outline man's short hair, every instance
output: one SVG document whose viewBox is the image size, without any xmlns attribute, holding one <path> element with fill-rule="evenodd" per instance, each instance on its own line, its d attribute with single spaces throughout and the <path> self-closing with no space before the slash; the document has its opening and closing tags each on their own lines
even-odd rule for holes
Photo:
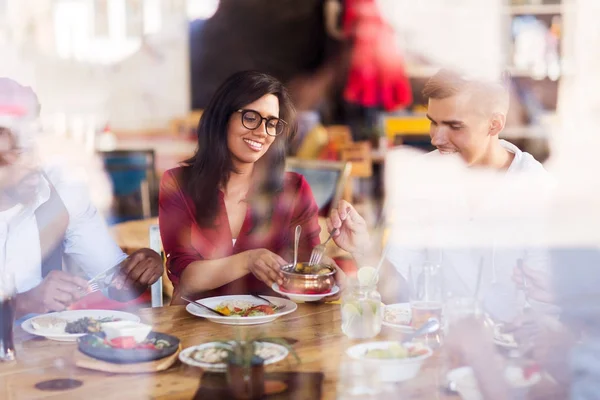
<svg viewBox="0 0 600 400">
<path fill-rule="evenodd" d="M 503 82 L 479 79 L 471 79 L 451 70 L 442 69 L 428 80 L 424 87 L 422 93 L 426 100 L 433 99 L 444 99 L 465 93 L 471 94 L 474 103 L 484 114 L 499 113 L 506 114 L 508 111 L 509 103 L 508 76 L 503 76 Z"/>
</svg>

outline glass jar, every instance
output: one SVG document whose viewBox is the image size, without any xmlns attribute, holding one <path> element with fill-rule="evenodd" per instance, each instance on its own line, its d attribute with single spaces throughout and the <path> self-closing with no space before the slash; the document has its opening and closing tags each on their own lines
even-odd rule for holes
<svg viewBox="0 0 600 400">
<path fill-rule="evenodd" d="M 341 308 L 342 320 L 342 330 L 344 334 L 353 339 L 365 339 L 377 336 L 381 330 L 383 315 L 383 307 L 381 301 L 381 296 L 377 290 L 376 284 L 365 286 L 360 286 L 357 282 L 347 288 L 342 298 Z"/>
</svg>

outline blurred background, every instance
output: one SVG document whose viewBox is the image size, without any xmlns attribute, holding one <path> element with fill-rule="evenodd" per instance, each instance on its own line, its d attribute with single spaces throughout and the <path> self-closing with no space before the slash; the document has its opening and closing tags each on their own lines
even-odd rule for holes
<svg viewBox="0 0 600 400">
<path fill-rule="evenodd" d="M 288 84 L 298 110 L 298 132 L 291 142 L 289 168 L 303 173 L 310 182 L 324 217 L 331 203 L 341 198 L 353 202 L 373 227 L 378 221 L 384 194 L 382 179 L 386 153 L 391 147 L 405 145 L 431 150 L 422 89 L 427 79 L 444 66 L 479 75 L 504 78 L 512 93 L 509 122 L 502 136 L 543 162 L 549 161 L 553 141 L 565 122 L 559 118 L 561 102 L 571 104 L 562 90 L 571 78 L 571 90 L 577 82 L 577 58 L 585 53 L 573 39 L 585 26 L 586 7 L 593 10 L 595 1 L 525 0 L 436 0 L 425 3 L 403 0 L 0 0 L 0 73 L 34 88 L 42 103 L 41 122 L 45 138 L 63 151 L 71 148 L 72 158 L 83 171 L 92 176 L 87 160 L 100 159 L 112 185 L 112 197 L 106 198 L 103 184 L 92 184 L 97 204 L 104 212 L 124 250 L 148 246 L 148 226 L 156 222 L 158 185 L 162 173 L 193 154 L 196 144 L 195 131 L 203 110 L 216 87 L 233 72 L 254 68 L 271 74 Z M 106 182 L 91 176 L 90 182 Z"/>
</svg>

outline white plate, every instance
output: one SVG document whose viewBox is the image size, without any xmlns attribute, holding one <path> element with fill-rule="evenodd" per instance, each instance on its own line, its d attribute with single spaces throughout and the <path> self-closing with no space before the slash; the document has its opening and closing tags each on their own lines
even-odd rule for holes
<svg viewBox="0 0 600 400">
<path fill-rule="evenodd" d="M 340 289 L 337 285 L 333 286 L 330 292 L 322 294 L 300 294 L 285 292 L 280 289 L 278 284 L 274 283 L 271 288 L 277 293 L 283 295 L 296 302 L 312 302 L 319 301 L 326 297 L 334 295 L 338 293 Z"/>
<path fill-rule="evenodd" d="M 203 368 L 203 369 L 208 371 L 223 372 L 226 370 L 226 363 L 209 363 L 198 361 L 192 358 L 191 355 L 194 351 L 217 347 L 223 348 L 227 346 L 226 344 L 219 342 L 212 342 L 186 348 L 179 355 L 179 360 L 184 363 L 191 366 Z M 286 358 L 289 353 L 287 348 L 279 344 L 267 342 L 259 342 L 260 346 L 274 350 L 278 352 L 278 354 L 264 360 L 264 364 L 267 365 L 276 363 Z"/>
<path fill-rule="evenodd" d="M 297 309 L 297 305 L 293 302 L 289 300 L 277 297 L 267 296 L 262 296 L 278 306 L 286 306 L 282 310 L 276 311 L 274 315 L 259 316 L 239 317 L 219 316 L 201 307 L 190 303 L 186 306 L 186 310 L 191 314 L 196 316 L 205 318 L 212 322 L 229 325 L 252 325 L 268 323 L 282 316 L 292 313 Z M 238 300 L 250 302 L 257 305 L 262 304 L 267 304 L 267 302 L 250 295 L 231 295 L 229 296 L 223 296 L 200 299 L 199 302 L 213 309 L 214 309 L 220 304 L 226 301 Z"/>
<path fill-rule="evenodd" d="M 72 310 L 39 315 L 23 322 L 21 326 L 25 331 L 31 334 L 44 337 L 51 340 L 60 341 L 72 342 L 87 334 L 80 334 L 58 333 L 46 330 L 36 330 L 32 325 L 31 321 L 40 317 L 54 317 L 63 319 L 72 322 L 85 317 L 98 319 L 110 317 L 117 319 L 135 322 L 140 322 L 140 318 L 136 315 L 120 311 L 106 310 Z"/>
<path fill-rule="evenodd" d="M 411 325 L 412 314 L 411 310 L 410 303 L 398 303 L 394 304 L 386 305 L 384 309 L 384 315 L 382 325 L 399 330 L 403 332 L 413 332 L 414 330 Z M 402 320 L 398 322 L 393 322 L 386 320 L 386 314 L 391 311 L 395 311 L 403 316 L 406 316 L 406 318 L 402 318 Z"/>
</svg>

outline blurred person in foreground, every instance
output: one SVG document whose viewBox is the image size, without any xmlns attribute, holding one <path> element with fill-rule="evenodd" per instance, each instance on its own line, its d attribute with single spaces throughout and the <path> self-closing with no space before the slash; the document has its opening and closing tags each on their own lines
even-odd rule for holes
<svg viewBox="0 0 600 400">
<path fill-rule="evenodd" d="M 81 180 L 73 179 L 67 168 L 49 167 L 40 164 L 36 151 L 45 151 L 41 148 L 36 149 L 36 123 L 39 117 L 40 105 L 34 91 L 9 79 L 0 77 L 0 260 L 2 268 L 14 274 L 17 292 L 16 301 L 17 316 L 64 310 L 88 293 L 87 280 L 79 276 L 81 271 L 89 278 L 120 264 L 120 269 L 113 277 L 111 285 L 107 293 L 111 298 L 122 301 L 131 300 L 139 295 L 162 276 L 163 269 L 161 257 L 151 249 L 142 249 L 127 257 L 112 239 L 102 218 L 90 201 L 87 189 Z"/>
<path fill-rule="evenodd" d="M 550 252 L 553 280 L 534 274 L 527 275 L 528 280 L 527 295 L 536 299 L 555 302 L 562 309 L 560 321 L 541 315 L 529 315 L 527 320 L 514 331 L 515 338 L 527 355 L 555 380 L 555 386 L 546 381 L 545 397 L 540 395 L 534 398 L 567 398 L 574 400 L 594 400 L 600 398 L 600 290 L 600 253 L 597 248 L 583 247 L 555 247 Z M 476 379 L 485 399 L 500 399 L 509 398 L 510 388 L 504 381 L 496 378 L 502 374 L 503 361 L 497 358 L 497 352 L 492 341 L 491 332 L 487 331 L 480 319 L 468 318 L 451 327 L 445 344 L 448 352 L 473 368 Z"/>
<path fill-rule="evenodd" d="M 418 158 L 404 169 L 393 170 L 396 187 L 387 187 L 388 194 L 396 190 L 405 203 L 394 207 L 394 212 L 403 213 L 394 223 L 390 236 L 387 258 L 403 278 L 399 284 L 406 284 L 409 266 L 419 266 L 427 262 L 442 265 L 446 290 L 454 296 L 473 296 L 476 289 L 479 265 L 483 265 L 481 291 L 488 311 L 499 320 L 513 320 L 518 313 L 518 288 L 512 281 L 513 270 L 549 271 L 547 254 L 543 248 L 522 246 L 516 238 L 523 225 L 530 223 L 527 212 L 522 212 L 525 203 L 541 212 L 545 205 L 534 203 L 530 194 L 543 201 L 552 191 L 553 180 L 538 161 L 509 142 L 498 138 L 504 128 L 509 105 L 509 93 L 504 83 L 479 79 L 469 79 L 451 71 L 441 70 L 426 83 L 423 93 L 428 100 L 427 118 L 431 121 L 430 133 L 432 145 L 438 149 Z M 328 221 L 328 229 L 339 228 L 339 234 L 333 238 L 338 246 L 352 253 L 359 260 L 368 254 L 370 240 L 365 221 L 349 203 L 341 202 L 338 208 L 333 211 Z M 556 308 L 540 304 L 540 308 L 555 312 Z M 542 232 L 541 226 L 535 225 L 536 233 Z M 413 239 L 409 244 L 399 237 Z M 397 299 L 398 287 L 392 289 Z"/>
<path fill-rule="evenodd" d="M 232 75 L 220 86 L 204 111 L 198 127 L 198 149 L 195 155 L 180 166 L 166 172 L 161 182 L 159 201 L 159 222 L 163 244 L 167 257 L 169 276 L 175 288 L 172 304 L 180 304 L 183 296 L 198 298 L 220 295 L 256 293 L 273 294 L 272 284 L 282 284 L 281 267 L 291 262 L 294 239 L 294 229 L 299 224 L 302 228 L 299 247 L 299 261 L 308 260 L 312 250 L 319 242 L 318 208 L 309 185 L 301 175 L 285 171 L 286 142 L 294 130 L 294 109 L 286 88 L 276 79 L 264 73 L 253 71 L 244 71 Z M 338 268 L 337 279 L 343 278 L 343 272 Z M 327 263 L 335 266 L 332 260 L 326 259 Z"/>
</svg>

